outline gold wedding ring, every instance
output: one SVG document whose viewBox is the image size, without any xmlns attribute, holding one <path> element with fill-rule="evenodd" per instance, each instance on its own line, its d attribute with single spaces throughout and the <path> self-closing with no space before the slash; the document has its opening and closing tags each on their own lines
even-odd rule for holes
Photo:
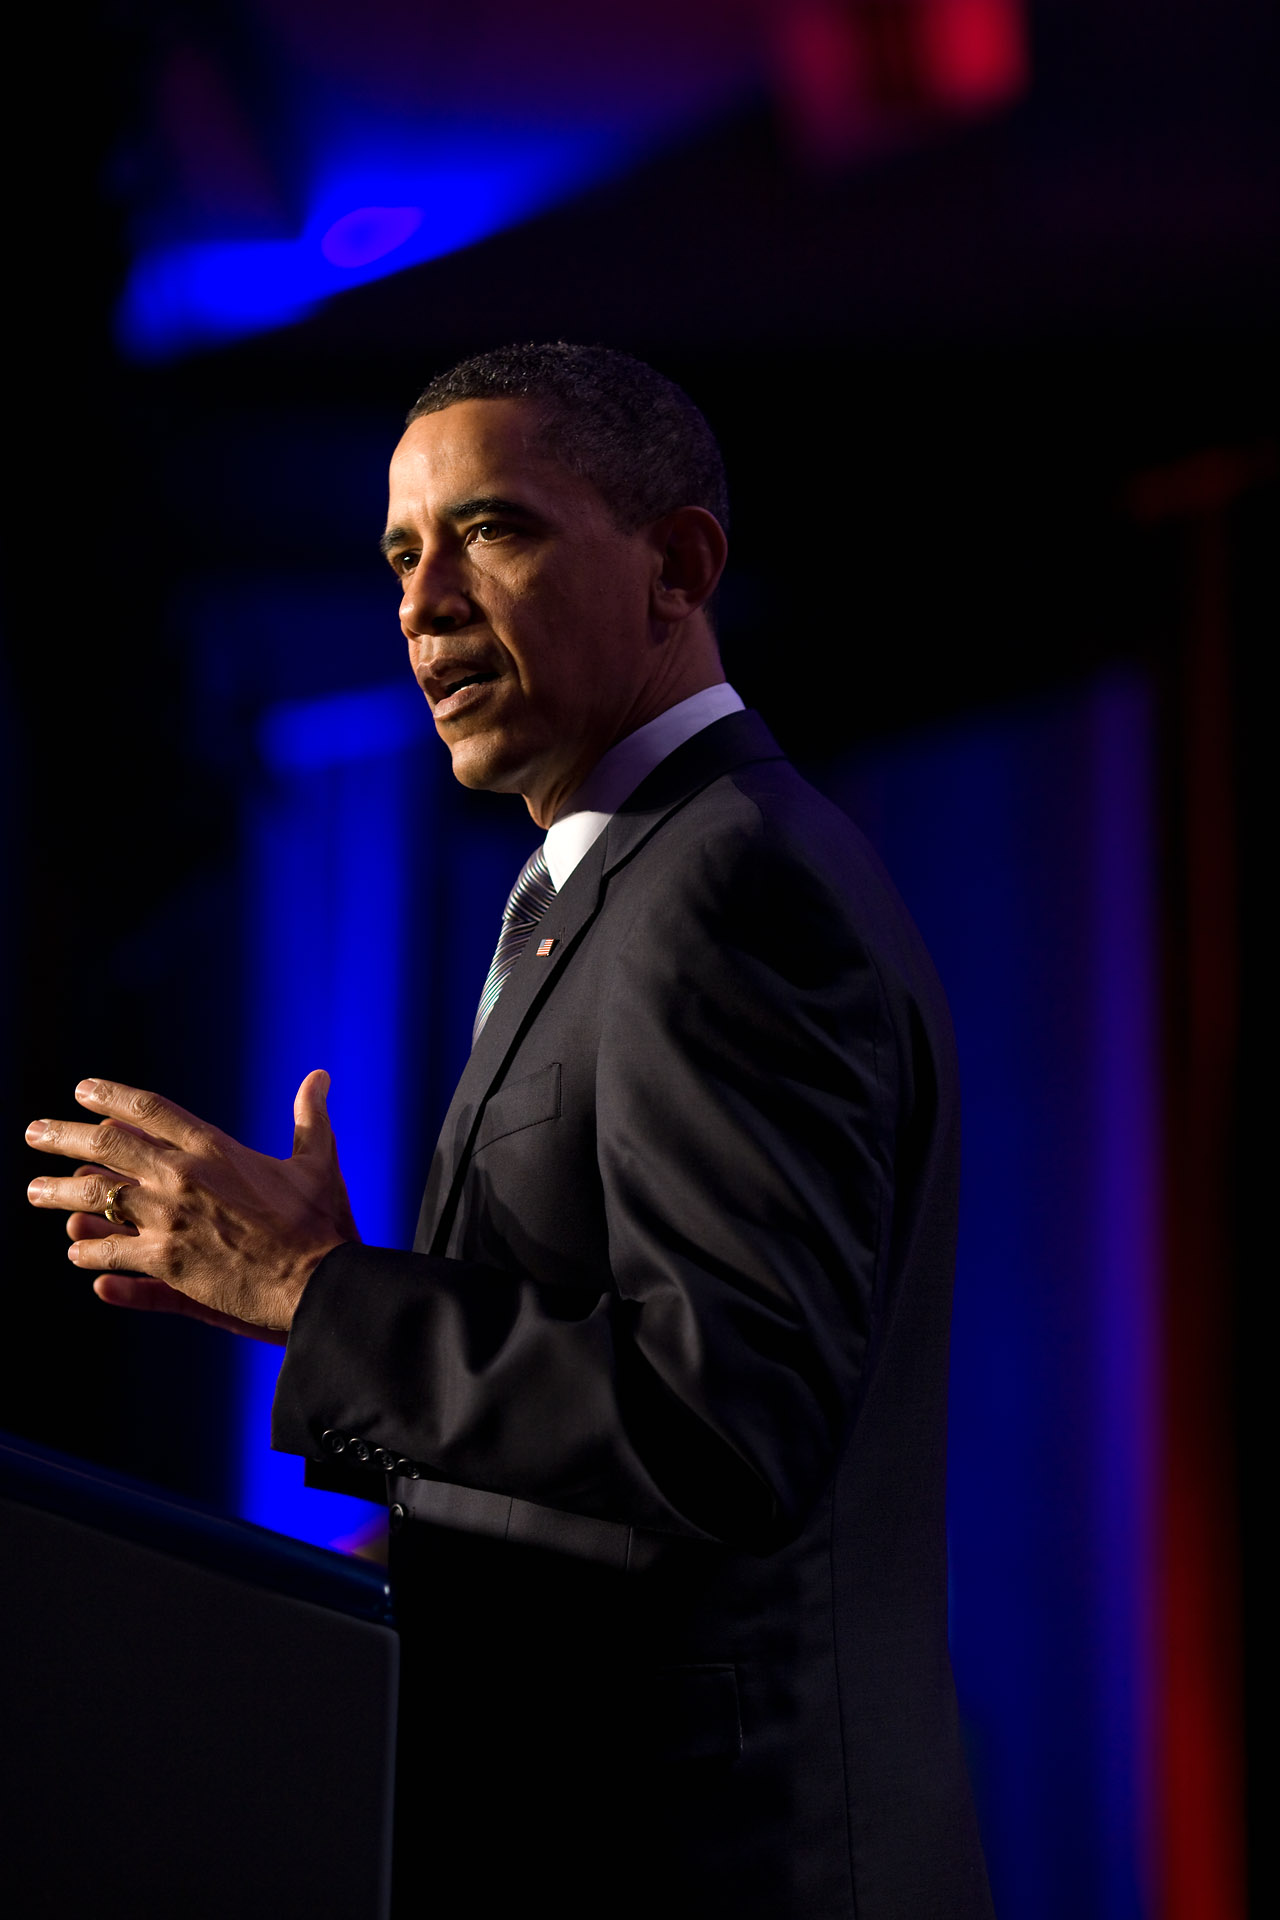
<svg viewBox="0 0 1280 1920">
<path fill-rule="evenodd" d="M 121 1193 L 134 1183 L 130 1182 L 123 1182 L 112 1186 L 108 1192 L 104 1211 L 106 1220 L 114 1225 L 135 1224 L 119 1211 L 118 1200 Z"/>
</svg>

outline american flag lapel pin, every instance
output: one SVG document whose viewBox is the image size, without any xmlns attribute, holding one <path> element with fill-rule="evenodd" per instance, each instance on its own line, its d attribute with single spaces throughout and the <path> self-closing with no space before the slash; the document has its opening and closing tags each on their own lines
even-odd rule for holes
<svg viewBox="0 0 1280 1920">
<path fill-rule="evenodd" d="M 537 957 L 545 958 L 550 955 L 556 943 L 556 939 L 552 936 L 544 939 L 538 944 L 536 951 Z"/>
</svg>

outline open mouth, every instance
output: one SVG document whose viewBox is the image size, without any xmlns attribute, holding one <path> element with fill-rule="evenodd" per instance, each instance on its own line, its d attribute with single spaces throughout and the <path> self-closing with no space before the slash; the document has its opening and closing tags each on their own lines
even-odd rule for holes
<svg viewBox="0 0 1280 1920">
<path fill-rule="evenodd" d="M 490 672 L 470 675 L 459 679 L 449 684 L 445 689 L 444 698 L 447 699 L 468 687 L 490 683 L 498 677 L 495 673 Z"/>
<path fill-rule="evenodd" d="M 436 721 L 447 721 L 469 712 L 475 704 L 482 702 L 485 689 L 501 677 L 495 671 L 480 671 L 474 673 L 462 674 L 444 684 L 442 692 L 432 703 L 432 711 Z"/>
</svg>

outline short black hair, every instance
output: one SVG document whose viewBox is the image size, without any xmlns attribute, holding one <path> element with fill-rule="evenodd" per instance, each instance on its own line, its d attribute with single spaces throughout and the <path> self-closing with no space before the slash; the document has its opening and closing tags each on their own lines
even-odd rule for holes
<svg viewBox="0 0 1280 1920">
<path fill-rule="evenodd" d="M 593 484 L 620 525 L 630 532 L 682 506 L 706 508 L 727 530 L 729 515 L 727 482 L 720 448 L 702 413 L 678 385 L 642 361 L 604 346 L 556 343 L 507 345 L 469 358 L 431 380 L 410 409 L 406 424 L 466 399 L 527 398 L 539 407 L 547 446 L 565 465 Z"/>
</svg>

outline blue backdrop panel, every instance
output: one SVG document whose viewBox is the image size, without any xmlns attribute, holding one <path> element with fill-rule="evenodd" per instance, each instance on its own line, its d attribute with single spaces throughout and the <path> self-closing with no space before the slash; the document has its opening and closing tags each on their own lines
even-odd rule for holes
<svg viewBox="0 0 1280 1920">
<path fill-rule="evenodd" d="M 965 1112 L 963 1200 L 953 1344 L 950 1482 L 953 1653 L 1001 1920 L 1133 1920 L 1147 1908 L 1155 1351 L 1156 968 L 1150 717 L 1145 687 L 1122 677 L 1047 702 L 957 724 L 862 754 L 832 771 L 826 785 L 876 842 L 921 928 L 947 988 L 957 1031 Z"/>
<path fill-rule="evenodd" d="M 405 1144 L 409 1090 L 425 1077 L 409 1003 L 430 994 L 430 947 L 412 938 L 411 877 L 430 847 L 429 788 L 419 769 L 432 727 L 421 695 L 408 677 L 403 683 L 279 706 L 267 712 L 259 733 L 266 778 L 249 814 L 245 948 L 248 982 L 244 1077 L 246 1138 L 262 1151 L 289 1153 L 293 1094 L 305 1073 L 318 1065 L 331 1073 L 329 1108 L 360 1235 L 372 1244 L 405 1244 L 407 1231 Z M 325 1544 L 348 1534 L 370 1514 L 366 1504 L 303 1488 L 301 1460 L 270 1451 L 268 1420 L 281 1351 L 264 1345 L 245 1348 L 240 1511 L 255 1522 Z"/>
</svg>

